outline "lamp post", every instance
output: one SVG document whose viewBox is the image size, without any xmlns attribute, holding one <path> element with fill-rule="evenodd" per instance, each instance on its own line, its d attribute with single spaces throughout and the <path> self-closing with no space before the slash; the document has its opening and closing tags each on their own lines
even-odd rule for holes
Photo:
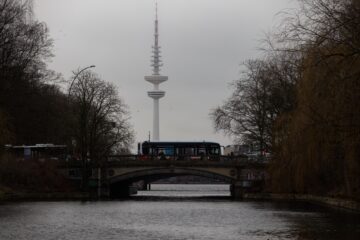
<svg viewBox="0 0 360 240">
<path fill-rule="evenodd" d="M 81 157 L 82 167 L 82 182 L 81 187 L 84 192 L 88 191 L 88 175 L 87 150 L 88 152 L 87 145 L 87 136 L 86 138 L 87 130 L 86 122 L 87 120 L 87 116 L 86 110 L 84 110 L 83 104 L 80 105 L 82 105 L 79 117 L 80 128 L 79 143 Z M 90 68 L 94 68 L 96 66 L 94 65 L 90 65 L 78 71 L 72 80 L 68 90 L 68 97 L 70 97 L 70 95 L 74 82 L 77 80 L 81 73 Z"/>
<path fill-rule="evenodd" d="M 91 65 L 89 66 L 88 66 L 80 70 L 74 77 L 72 81 L 68 90 L 68 95 L 70 95 L 70 92 L 75 81 L 82 72 L 86 70 L 91 68 L 95 68 L 95 65 Z"/>
</svg>

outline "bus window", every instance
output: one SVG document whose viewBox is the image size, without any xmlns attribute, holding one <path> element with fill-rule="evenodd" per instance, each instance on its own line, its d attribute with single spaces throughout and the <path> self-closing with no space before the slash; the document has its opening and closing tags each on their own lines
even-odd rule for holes
<svg viewBox="0 0 360 240">
<path fill-rule="evenodd" d="M 219 155 L 219 148 L 210 148 L 209 154 L 212 155 Z"/>
<path fill-rule="evenodd" d="M 194 156 L 219 155 L 221 154 L 220 150 L 220 146 L 218 143 L 210 142 L 204 142 L 206 141 L 200 142 L 148 142 L 146 141 L 139 145 L 140 149 L 139 153 L 146 155 L 157 155 L 161 152 L 167 156 Z"/>
<path fill-rule="evenodd" d="M 206 149 L 201 147 L 201 148 L 198 149 L 198 155 L 205 155 L 206 153 Z"/>
<path fill-rule="evenodd" d="M 169 147 L 165 147 L 164 151 L 165 155 L 172 156 L 174 155 L 174 147 L 172 146 L 167 146 Z"/>
<path fill-rule="evenodd" d="M 193 148 L 187 148 L 183 149 L 185 150 L 185 155 L 195 155 L 195 149 Z"/>
<path fill-rule="evenodd" d="M 147 155 L 149 155 L 149 148 L 147 147 L 143 147 L 142 152 L 142 154 Z"/>
</svg>

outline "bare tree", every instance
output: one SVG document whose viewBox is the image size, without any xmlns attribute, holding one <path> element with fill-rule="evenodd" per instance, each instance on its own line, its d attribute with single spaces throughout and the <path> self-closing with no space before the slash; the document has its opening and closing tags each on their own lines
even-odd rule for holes
<svg viewBox="0 0 360 240">
<path fill-rule="evenodd" d="M 133 141 L 133 131 L 129 121 L 129 113 L 126 106 L 118 95 L 117 90 L 113 84 L 103 81 L 93 72 L 88 70 L 78 74 L 80 72 L 74 72 L 74 76 L 78 75 L 77 79 L 74 79 L 69 90 L 69 97 L 73 104 L 75 120 L 74 130 L 77 148 L 86 173 L 88 163 L 95 164 L 100 164 L 103 157 L 120 149 L 129 149 L 130 145 Z M 88 179 L 84 179 L 85 184 Z"/>
<path fill-rule="evenodd" d="M 45 24 L 34 20 L 28 21 L 28 18 L 32 13 L 30 1 L 0 0 L 0 102 L 0 108 L 8 118 L 17 141 L 21 144 L 29 144 L 33 143 L 28 136 L 36 136 L 40 129 L 36 129 L 29 134 L 30 129 L 35 129 L 39 116 L 34 116 L 39 110 L 36 104 L 41 94 L 44 87 L 43 83 L 47 80 L 54 77 L 57 78 L 57 75 L 47 69 L 45 60 L 53 55 L 51 53 L 52 41 L 49 37 L 47 28 Z"/>
<path fill-rule="evenodd" d="M 360 40 L 360 21 L 360 4 L 358 0 L 298 0 L 300 8 L 294 12 L 286 12 L 284 18 L 282 27 L 280 27 L 278 32 L 273 33 L 273 39 L 269 42 L 272 49 L 278 51 L 286 51 L 290 52 L 299 51 L 308 55 L 309 51 L 318 53 L 318 61 L 334 56 L 345 58 L 360 54 L 360 50 L 359 46 Z"/>
<path fill-rule="evenodd" d="M 27 1 L 23 4 L 17 1 L 11 0 L 0 0 L 0 67 L 2 71 L 1 74 L 8 73 L 4 71 L 6 70 L 10 71 L 11 69 L 16 67 L 17 71 L 22 71 L 26 74 L 32 74 L 40 68 L 38 67 L 44 65 L 44 59 L 52 56 L 50 49 L 52 45 L 52 41 L 48 35 L 48 30 L 45 24 L 34 20 L 35 21 L 27 22 L 27 17 L 30 10 Z"/>
<path fill-rule="evenodd" d="M 231 97 L 221 106 L 215 109 L 211 114 L 216 130 L 221 130 L 228 134 L 237 138 L 242 142 L 257 145 L 260 150 L 271 150 L 272 142 L 272 134 L 273 124 L 275 120 L 281 113 L 293 110 L 295 103 L 295 88 L 296 78 L 294 68 L 289 62 L 294 62 L 294 58 L 283 54 L 278 56 L 274 56 L 266 60 L 250 60 L 245 65 L 246 69 L 239 80 L 233 83 L 234 91 Z"/>
</svg>

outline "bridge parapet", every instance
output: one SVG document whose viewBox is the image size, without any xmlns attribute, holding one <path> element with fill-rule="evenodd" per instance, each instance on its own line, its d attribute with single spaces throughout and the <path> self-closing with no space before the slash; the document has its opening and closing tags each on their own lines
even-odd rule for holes
<svg viewBox="0 0 360 240">
<path fill-rule="evenodd" d="M 191 156 L 171 157 L 167 157 L 163 158 L 158 156 L 147 156 L 145 159 L 143 156 L 135 155 L 114 155 L 112 156 L 108 156 L 106 161 L 108 166 L 152 166 L 157 167 L 166 166 L 189 167 L 243 167 L 247 166 L 256 167 L 260 167 L 262 168 L 268 164 L 264 161 L 254 161 L 253 159 L 249 159 L 245 157 L 216 156 L 195 157 Z"/>
<path fill-rule="evenodd" d="M 91 161 L 88 163 L 88 167 L 97 167 L 100 165 L 106 165 L 106 167 L 134 167 L 138 166 L 145 167 L 167 167 L 171 166 L 176 167 L 242 167 L 263 168 L 267 166 L 267 162 L 265 161 L 251 159 L 244 157 L 218 156 L 206 156 L 201 158 L 192 156 L 171 157 L 149 156 L 144 157 L 139 155 L 112 155 L 107 157 L 101 161 Z M 82 161 L 64 161 L 59 165 L 66 168 L 71 167 L 82 167 Z"/>
</svg>

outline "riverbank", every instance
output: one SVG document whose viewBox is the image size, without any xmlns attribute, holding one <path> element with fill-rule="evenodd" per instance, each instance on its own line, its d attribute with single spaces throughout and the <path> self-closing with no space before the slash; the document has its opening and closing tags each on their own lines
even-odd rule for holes
<svg viewBox="0 0 360 240">
<path fill-rule="evenodd" d="M 339 198 L 313 195 L 307 194 L 285 194 L 263 193 L 247 193 L 244 195 L 244 199 L 249 200 L 264 200 L 287 201 L 298 201 L 309 202 L 315 204 L 333 208 L 354 211 L 360 213 L 360 202 L 355 200 Z"/>
</svg>

